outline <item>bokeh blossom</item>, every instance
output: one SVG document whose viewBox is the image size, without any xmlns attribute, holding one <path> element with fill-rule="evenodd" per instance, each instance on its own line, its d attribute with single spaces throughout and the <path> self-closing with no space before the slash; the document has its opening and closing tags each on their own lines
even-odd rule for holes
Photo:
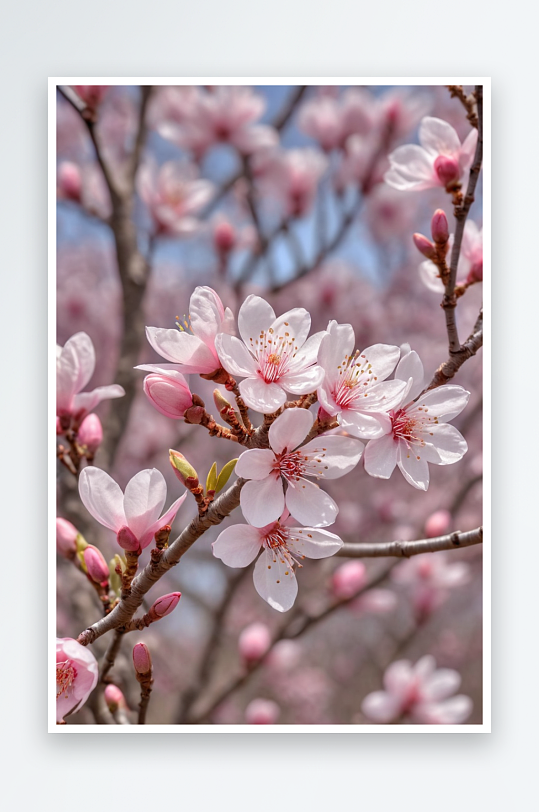
<svg viewBox="0 0 539 812">
<path fill-rule="evenodd" d="M 98 676 L 98 664 L 93 654 L 88 648 L 81 645 L 75 640 L 70 638 L 56 638 L 56 718 L 58 723 L 62 723 L 66 716 L 80 708 L 87 700 L 90 694 L 97 684 Z"/>
</svg>

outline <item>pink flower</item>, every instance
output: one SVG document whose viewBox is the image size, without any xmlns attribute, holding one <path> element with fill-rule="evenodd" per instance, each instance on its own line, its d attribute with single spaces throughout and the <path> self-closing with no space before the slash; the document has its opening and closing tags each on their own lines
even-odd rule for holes
<svg viewBox="0 0 539 812">
<path fill-rule="evenodd" d="M 422 724 L 462 724 L 472 712 L 472 700 L 464 695 L 452 696 L 459 686 L 461 681 L 460 675 L 452 669 L 436 669 L 436 662 L 432 656 L 423 656 L 413 667 L 407 659 L 393 662 L 386 671 L 383 679 L 385 691 L 377 691 L 366 696 L 362 703 L 362 711 L 369 719 L 382 724 L 397 720 L 404 715 L 409 715 L 412 721 Z"/>
<path fill-rule="evenodd" d="M 111 713 L 115 712 L 119 709 L 127 709 L 127 704 L 124 696 L 121 690 L 115 684 L 108 684 L 105 689 L 104 694 L 104 698 Z"/>
<path fill-rule="evenodd" d="M 420 621 L 425 619 L 444 602 L 448 595 L 448 590 L 464 585 L 470 580 L 470 566 L 463 561 L 451 562 L 447 554 L 441 551 L 434 554 L 430 553 L 415 556 L 401 563 L 392 571 L 391 576 L 393 581 L 408 588 L 412 594 L 412 601 L 416 616 Z"/>
<path fill-rule="evenodd" d="M 451 524 L 451 513 L 444 509 L 436 511 L 429 516 L 425 524 L 425 534 L 430 538 L 440 536 L 448 532 Z"/>
<path fill-rule="evenodd" d="M 405 386 L 402 381 L 385 381 L 395 367 L 400 352 L 397 346 L 379 344 L 373 345 L 362 352 L 355 350 L 355 334 L 351 325 L 330 321 L 326 335 L 322 340 L 317 360 L 325 372 L 325 378 L 318 390 L 318 400 L 328 414 L 339 416 L 340 424 L 356 436 L 370 438 L 381 437 L 390 422 L 384 413 L 400 402 Z"/>
<path fill-rule="evenodd" d="M 167 374 L 170 369 L 186 374 L 194 373 L 210 374 L 220 369 L 221 365 L 216 348 L 216 336 L 220 333 L 231 333 L 234 327 L 234 318 L 229 308 L 225 309 L 220 298 L 212 288 L 205 286 L 197 286 L 194 291 L 189 302 L 190 312 L 185 322 L 185 329 L 179 324 L 179 330 L 150 327 L 146 327 L 147 339 L 156 352 L 166 359 L 172 362 L 172 365 L 165 364 L 157 365 L 143 365 L 136 367 L 147 371 Z"/>
<path fill-rule="evenodd" d="M 262 175 L 261 185 L 271 194 L 275 195 L 282 203 L 286 217 L 300 217 L 304 215 L 311 209 L 316 197 L 319 182 L 327 167 L 327 159 L 316 150 L 309 148 L 284 151 L 278 154 L 270 165 L 271 171 Z"/>
<path fill-rule="evenodd" d="M 334 596 L 340 600 L 345 600 L 350 598 L 357 593 L 366 582 L 366 566 L 360 561 L 349 561 L 337 568 L 334 572 L 331 579 L 331 586 Z"/>
<path fill-rule="evenodd" d="M 82 179 L 80 167 L 72 162 L 64 161 L 58 165 L 57 176 L 57 189 L 59 198 L 76 202 L 80 202 L 82 193 Z"/>
<path fill-rule="evenodd" d="M 251 701 L 245 711 L 245 720 L 247 724 L 275 724 L 280 714 L 280 708 L 274 701 L 266 699 L 259 698 Z"/>
<path fill-rule="evenodd" d="M 94 110 L 98 107 L 109 88 L 109 86 L 73 86 L 81 100 L 85 102 L 86 106 L 93 110 Z"/>
<path fill-rule="evenodd" d="M 95 367 L 95 352 L 93 344 L 89 336 L 83 332 L 78 332 L 68 340 L 63 348 L 57 345 L 56 352 L 57 398 L 57 414 L 63 424 L 73 417 L 79 420 L 98 405 L 102 400 L 120 397 L 126 393 L 120 385 L 112 385 L 99 387 L 90 392 L 81 392 L 91 378 Z"/>
<path fill-rule="evenodd" d="M 215 344 L 222 365 L 228 372 L 245 378 L 239 386 L 242 397 L 250 408 L 263 413 L 274 412 L 287 401 L 285 391 L 300 395 L 312 392 L 321 384 L 324 372 L 316 363 L 317 355 L 323 332 L 317 333 L 307 339 L 311 324 L 311 317 L 304 308 L 295 308 L 276 318 L 273 308 L 261 297 L 249 295 L 241 306 L 238 316 L 238 326 L 242 341 L 235 337 L 225 334 L 218 335 Z"/>
<path fill-rule="evenodd" d="M 76 540 L 79 533 L 78 531 L 72 523 L 62 518 L 56 518 L 56 525 L 57 552 L 64 557 L 72 560 L 76 554 Z"/>
<path fill-rule="evenodd" d="M 248 522 L 256 527 L 262 527 L 278 519 L 286 507 L 295 519 L 303 524 L 313 526 L 327 526 L 334 522 L 339 510 L 333 499 L 305 477 L 335 479 L 348 474 L 358 463 L 364 448 L 362 443 L 349 437 L 321 435 L 300 447 L 313 425 L 314 415 L 306 409 L 291 408 L 286 410 L 274 421 L 269 430 L 270 449 L 252 449 L 241 453 L 235 468 L 236 475 L 251 480 L 243 486 L 240 497 L 241 509 Z"/>
<path fill-rule="evenodd" d="M 77 434 L 77 440 L 80 445 L 85 446 L 90 454 L 94 454 L 102 443 L 103 437 L 103 431 L 101 422 L 96 414 L 92 413 L 86 416 L 79 427 Z"/>
<path fill-rule="evenodd" d="M 64 717 L 77 710 L 85 703 L 97 683 L 98 677 L 98 664 L 93 654 L 88 648 L 81 645 L 75 640 L 70 638 L 56 638 L 56 714 L 57 722 L 63 722 Z"/>
<path fill-rule="evenodd" d="M 150 544 L 156 531 L 166 525 L 171 525 L 180 507 L 187 495 L 186 493 L 174 502 L 164 515 L 159 518 L 166 499 L 166 484 L 163 475 L 156 469 L 147 469 L 139 472 L 127 484 L 124 495 L 119 486 L 105 471 L 89 465 L 81 472 L 79 480 L 79 492 L 82 502 L 93 517 L 101 524 L 117 533 L 118 542 L 124 549 L 137 551 L 144 548 Z"/>
<path fill-rule="evenodd" d="M 429 484 L 429 474 L 428 463 L 447 465 L 457 463 L 467 451 L 467 443 L 458 430 L 446 422 L 457 416 L 465 407 L 471 394 L 460 386 L 444 385 L 427 392 L 414 402 L 425 385 L 423 366 L 416 352 L 412 351 L 403 355 L 395 373 L 396 380 L 408 381 L 400 401 L 390 413 L 388 422 L 384 424 L 384 436 L 370 441 L 365 450 L 364 462 L 367 473 L 378 478 L 389 479 L 397 464 L 407 482 L 416 488 L 426 491 Z"/>
<path fill-rule="evenodd" d="M 238 649 L 241 657 L 246 663 L 251 664 L 260 660 L 267 652 L 271 645 L 271 635 L 268 627 L 262 623 L 254 623 L 244 628 L 238 639 Z"/>
<path fill-rule="evenodd" d="M 212 546 L 214 556 L 222 560 L 229 567 L 244 567 L 249 565 L 262 550 L 254 569 L 253 578 L 255 588 L 259 595 L 275 609 L 281 612 L 288 611 L 293 605 L 297 595 L 298 589 L 294 566 L 302 567 L 300 562 L 306 557 L 316 559 L 326 558 L 336 553 L 342 546 L 343 542 L 339 537 L 325 530 L 311 527 L 291 527 L 278 521 L 259 529 L 250 525 L 234 525 L 222 531 Z M 281 518 L 284 522 L 289 518 L 286 512 Z"/>
<path fill-rule="evenodd" d="M 320 96 L 303 103 L 298 116 L 298 127 L 309 136 L 319 142 L 323 150 L 327 152 L 337 148 L 341 148 L 345 138 L 342 120 L 342 109 L 337 99 L 326 96 Z"/>
<path fill-rule="evenodd" d="M 449 191 L 454 189 L 473 162 L 477 139 L 477 130 L 473 128 L 462 144 L 454 128 L 443 120 L 431 117 L 424 117 L 419 128 L 419 140 L 421 145 L 410 144 L 399 147 L 389 155 L 390 167 L 384 177 L 386 183 L 402 191 L 412 190 L 419 191 L 438 186 L 444 187 Z"/>
<path fill-rule="evenodd" d="M 182 374 L 170 369 L 166 374 L 152 374 L 145 377 L 143 385 L 144 392 L 152 404 L 161 414 L 173 419 L 182 419 L 185 413 L 193 404 L 192 394 L 186 380 Z"/>
<path fill-rule="evenodd" d="M 84 550 L 83 555 L 88 574 L 94 582 L 103 586 L 107 584 L 109 577 L 109 568 L 105 559 L 99 549 L 92 545 L 87 545 Z"/>
<path fill-rule="evenodd" d="M 467 283 L 482 281 L 483 271 L 483 232 L 472 220 L 467 220 L 464 229 L 459 258 L 456 285 L 463 285 Z M 432 261 L 426 260 L 420 264 L 419 271 L 421 279 L 427 288 L 437 293 L 444 293 L 444 286 L 440 278 L 438 269 Z M 454 238 L 452 234 L 449 238 L 448 260 L 450 259 Z"/>
<path fill-rule="evenodd" d="M 147 163 L 140 169 L 137 179 L 137 188 L 142 199 L 147 206 L 154 223 L 156 233 L 163 235 L 184 235 L 192 233 L 199 227 L 199 221 L 194 217 L 210 200 L 214 191 L 214 185 L 207 180 L 197 179 L 196 169 L 192 163 L 171 161 L 164 164 L 158 169 L 155 162 Z"/>
</svg>

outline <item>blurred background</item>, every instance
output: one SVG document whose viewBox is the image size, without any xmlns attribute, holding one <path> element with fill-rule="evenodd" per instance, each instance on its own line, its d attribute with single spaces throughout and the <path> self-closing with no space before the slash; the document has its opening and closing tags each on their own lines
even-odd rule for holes
<svg viewBox="0 0 539 812">
<path fill-rule="evenodd" d="M 180 450 L 195 466 L 202 481 L 215 459 L 219 468 L 237 452 L 227 441 L 210 438 L 201 428 L 165 418 L 152 408 L 141 390 L 144 373 L 133 369 L 134 363 L 160 362 L 144 338 L 144 325 L 171 327 L 188 313 L 190 295 L 196 285 L 210 285 L 236 314 L 246 295 L 256 293 L 270 301 L 277 314 L 299 305 L 311 312 L 314 331 L 326 328 L 329 318 L 353 325 L 359 350 L 374 343 L 409 344 L 422 358 L 428 379 L 447 355 L 447 337 L 440 295 L 424 285 L 418 269 L 424 259 L 411 241 L 414 231 L 430 235 L 430 220 L 436 207 L 445 209 L 452 230 L 452 199 L 441 187 L 420 192 L 400 192 L 383 183 L 389 155 L 400 144 L 417 143 L 418 124 L 426 114 L 449 122 L 463 141 L 471 129 L 462 105 L 445 87 L 318 87 L 110 87 L 77 96 L 93 114 L 90 127 L 65 96 L 58 93 L 57 340 L 62 347 L 75 332 L 86 331 L 95 345 L 97 362 L 90 387 L 120 382 L 127 396 L 98 406 L 106 437 L 93 462 L 108 471 L 122 488 L 137 471 L 155 466 L 168 478 L 168 506 L 183 490 L 168 466 L 168 448 Z M 383 673 L 392 661 L 434 655 L 438 666 L 457 670 L 463 679 L 459 691 L 474 700 L 468 723 L 482 722 L 482 546 L 412 559 L 355 559 L 351 568 L 342 557 L 303 563 L 297 605 L 283 616 L 269 607 L 253 589 L 252 567 L 234 571 L 212 556 L 211 544 L 223 528 L 242 519 L 235 513 L 222 526 L 209 530 L 148 596 L 149 602 L 165 592 L 182 591 L 178 609 L 143 633 L 134 632 L 124 642 L 112 675 L 134 710 L 139 698 L 129 655 L 134 642 L 145 641 L 153 654 L 155 685 L 146 721 L 156 724 L 190 723 L 369 724 L 360 707 L 366 695 L 382 688 Z M 469 451 L 456 466 L 430 466 L 430 487 L 426 494 L 407 485 L 397 469 L 389 481 L 373 479 L 360 466 L 349 476 L 326 485 L 341 509 L 332 530 L 350 543 L 415 539 L 477 527 L 482 521 L 482 371 L 480 353 L 461 368 L 455 381 L 472 392 L 468 407 L 453 422 L 467 439 Z M 100 604 L 80 570 L 58 557 L 58 637 L 75 637 L 100 616 Z M 79 501 L 76 478 L 58 465 L 58 515 L 71 521 L 109 560 L 118 550 L 114 534 L 94 522 Z M 136 226 L 130 265 L 118 251 L 118 202 L 111 198 L 91 135 L 107 168 L 128 204 L 126 218 Z M 481 284 L 475 284 L 459 300 L 457 316 L 461 340 L 470 333 L 481 305 Z M 98 693 L 68 724 L 111 723 Z M 213 412 L 213 384 L 191 375 L 190 384 Z M 174 521 L 173 538 L 196 513 L 194 500 L 187 500 Z M 481 186 L 469 218 L 482 227 Z M 106 637 L 93 645 L 97 657 L 104 653 Z M 64 93 L 77 103 L 70 87 Z"/>
</svg>

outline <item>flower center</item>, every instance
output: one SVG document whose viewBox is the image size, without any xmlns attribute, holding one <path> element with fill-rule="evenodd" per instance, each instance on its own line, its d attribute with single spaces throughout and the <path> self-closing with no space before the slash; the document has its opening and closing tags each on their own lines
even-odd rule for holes
<svg viewBox="0 0 539 812">
<path fill-rule="evenodd" d="M 191 323 L 191 319 L 190 315 L 184 316 L 181 320 L 179 316 L 176 316 L 176 325 L 181 332 L 185 332 L 189 333 L 193 335 L 194 334 L 192 328 Z"/>
<path fill-rule="evenodd" d="M 369 385 L 377 381 L 374 371 L 367 358 L 356 350 L 352 355 L 346 356 L 338 367 L 339 378 L 333 389 L 332 394 L 336 404 L 342 408 L 349 408 L 359 397 L 367 395 L 367 389 Z"/>
<path fill-rule="evenodd" d="M 395 440 L 403 440 L 409 449 L 411 445 L 418 444 L 424 447 L 426 444 L 425 439 L 421 436 L 425 431 L 430 423 L 438 424 L 438 418 L 428 416 L 428 407 L 418 407 L 413 414 L 409 413 L 406 408 L 402 408 L 395 412 L 390 412 L 390 417 L 392 425 L 392 432 Z"/>
<path fill-rule="evenodd" d="M 56 699 L 63 695 L 68 696 L 68 692 L 77 676 L 77 671 L 70 659 L 62 662 L 57 662 L 56 667 L 56 680 L 57 688 Z"/>
<path fill-rule="evenodd" d="M 273 563 L 279 562 L 289 567 L 284 573 L 285 576 L 295 576 L 294 566 L 300 568 L 303 566 L 298 559 L 304 560 L 305 556 L 296 553 L 292 553 L 288 548 L 287 543 L 291 538 L 288 530 L 277 522 L 263 539 L 263 546 L 272 553 Z M 267 568 L 272 568 L 269 564 Z M 278 579 L 276 583 L 281 583 Z"/>
<path fill-rule="evenodd" d="M 261 331 L 256 339 L 250 337 L 248 347 L 258 362 L 258 373 L 266 383 L 272 383 L 278 381 L 287 371 L 298 350 L 294 337 L 290 337 L 289 324 L 285 322 L 279 332 L 275 333 L 274 329 L 270 328 L 266 331 Z"/>
<path fill-rule="evenodd" d="M 324 476 L 324 471 L 329 468 L 323 462 L 327 448 L 313 449 L 310 454 L 306 455 L 302 454 L 300 450 L 292 452 L 287 452 L 286 449 L 280 454 L 275 454 L 275 461 L 273 469 L 277 474 L 282 476 L 293 488 L 301 480 L 308 476 L 319 478 Z"/>
</svg>

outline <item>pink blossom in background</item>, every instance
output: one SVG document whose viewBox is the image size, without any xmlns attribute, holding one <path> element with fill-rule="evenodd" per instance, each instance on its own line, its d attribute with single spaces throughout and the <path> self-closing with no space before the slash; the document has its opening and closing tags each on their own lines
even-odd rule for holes
<svg viewBox="0 0 539 812">
<path fill-rule="evenodd" d="M 330 321 L 326 335 L 322 340 L 317 360 L 325 372 L 325 377 L 317 392 L 319 401 L 328 414 L 338 416 L 340 424 L 356 436 L 364 438 L 372 438 L 381 436 L 389 424 L 389 418 L 382 412 L 387 412 L 400 401 L 405 385 L 401 380 L 384 381 L 395 368 L 400 352 L 397 346 L 379 344 L 369 347 L 362 352 L 355 350 L 355 337 L 353 328 L 348 324 L 339 324 L 335 321 Z"/>
<path fill-rule="evenodd" d="M 94 454 L 102 443 L 103 437 L 103 431 L 101 422 L 97 414 L 91 413 L 84 418 L 77 432 L 77 441 L 81 446 L 85 446 L 90 454 Z"/>
<path fill-rule="evenodd" d="M 239 637 L 238 642 L 238 649 L 241 657 L 248 665 L 261 660 L 271 646 L 271 634 L 269 629 L 264 623 L 256 622 L 244 628 Z"/>
<path fill-rule="evenodd" d="M 374 588 L 368 590 L 351 603 L 351 608 L 356 612 L 360 614 L 366 613 L 369 614 L 385 614 L 395 610 L 397 603 L 397 596 L 389 589 Z"/>
<path fill-rule="evenodd" d="M 419 191 L 439 186 L 451 190 L 462 178 L 473 162 L 477 139 L 477 130 L 473 127 L 462 145 L 455 130 L 447 122 L 431 117 L 424 117 L 419 128 L 419 140 L 421 145 L 411 144 L 398 147 L 389 156 L 390 168 L 385 175 L 385 181 L 391 186 L 402 191 L 412 190 Z"/>
<path fill-rule="evenodd" d="M 383 243 L 388 240 L 394 240 L 400 238 L 406 239 L 413 225 L 414 220 L 417 215 L 417 196 L 396 191 L 384 184 L 380 184 L 371 191 L 366 202 L 365 218 L 371 233 L 378 242 Z"/>
<path fill-rule="evenodd" d="M 118 385 L 112 385 L 99 387 L 90 392 L 82 393 L 82 389 L 86 386 L 93 374 L 95 366 L 95 353 L 92 341 L 86 333 L 80 332 L 74 335 L 68 340 L 63 348 L 57 345 L 56 354 L 57 398 L 57 414 L 62 422 L 73 417 L 78 420 L 105 399 L 121 397 L 125 394 L 124 389 Z"/>
<path fill-rule="evenodd" d="M 293 527 L 278 521 L 260 529 L 249 525 L 234 525 L 222 531 L 212 546 L 214 556 L 221 559 L 228 567 L 246 567 L 262 552 L 255 566 L 253 576 L 255 588 L 259 595 L 275 609 L 281 612 L 286 612 L 293 606 L 298 592 L 298 588 L 294 566 L 302 567 L 301 562 L 304 558 L 321 559 L 335 554 L 342 546 L 342 540 L 337 536 L 325 530 L 311 527 Z"/>
<path fill-rule="evenodd" d="M 56 716 L 57 722 L 62 722 L 66 716 L 78 709 L 86 702 L 90 694 L 97 684 L 98 676 L 98 664 L 90 649 L 81 645 L 75 640 L 70 638 L 56 638 Z"/>
<path fill-rule="evenodd" d="M 79 493 L 83 503 L 91 515 L 102 525 L 116 532 L 119 544 L 125 549 L 134 551 L 148 547 L 158 529 L 166 525 L 171 525 L 180 507 L 187 496 L 187 492 L 173 503 L 167 511 L 159 518 L 165 504 L 167 490 L 164 476 L 156 469 L 147 469 L 139 472 L 128 482 L 124 494 L 117 483 L 104 471 L 90 465 L 81 472 L 79 479 Z"/>
<path fill-rule="evenodd" d="M 412 557 L 408 560 L 398 564 L 391 572 L 391 577 L 394 582 L 407 588 L 410 592 L 415 613 L 420 622 L 425 619 L 444 602 L 447 597 L 449 590 L 462 586 L 469 582 L 471 576 L 469 563 L 461 561 L 455 561 L 442 550 L 434 554 L 428 553 Z"/>
<path fill-rule="evenodd" d="M 73 524 L 65 519 L 58 517 L 56 521 L 57 552 L 62 556 L 69 559 L 73 559 L 76 554 L 76 540 L 79 533 Z"/>
<path fill-rule="evenodd" d="M 456 284 L 461 285 L 482 281 L 483 275 L 483 231 L 473 221 L 468 219 L 465 224 L 458 264 Z M 428 289 L 438 293 L 444 293 L 444 287 L 435 264 L 428 259 L 420 264 L 419 268 L 420 278 Z M 449 238 L 448 258 L 450 259 L 454 238 L 453 233 Z"/>
<path fill-rule="evenodd" d="M 286 402 L 286 391 L 298 396 L 315 390 L 323 378 L 323 369 L 315 362 L 323 333 L 317 333 L 307 338 L 312 318 L 304 308 L 294 308 L 276 318 L 273 308 L 261 297 L 250 295 L 244 301 L 238 315 L 238 327 L 242 340 L 224 333 L 216 337 L 215 345 L 222 365 L 229 373 L 245 378 L 239 385 L 241 395 L 248 406 L 257 412 L 272 413 Z"/>
<path fill-rule="evenodd" d="M 346 600 L 350 598 L 354 595 L 366 584 L 367 578 L 366 568 L 362 561 L 350 561 L 339 566 L 334 572 L 331 578 L 331 588 L 334 596 L 340 600 Z"/>
<path fill-rule="evenodd" d="M 221 300 L 214 290 L 206 286 L 197 286 L 190 299 L 189 313 L 184 326 L 179 325 L 179 330 L 153 327 L 146 327 L 147 339 L 154 350 L 173 364 L 142 365 L 136 368 L 159 373 L 171 371 L 187 374 L 193 373 L 210 374 L 220 369 L 221 364 L 216 347 L 216 338 L 219 334 L 232 332 L 234 328 L 234 317 L 229 308 L 225 309 Z"/>
<path fill-rule="evenodd" d="M 421 724 L 462 724 L 469 716 L 472 710 L 472 700 L 464 695 L 452 696 L 460 686 L 461 678 L 457 671 L 443 668 L 436 670 L 436 663 L 433 656 L 423 656 L 414 666 L 407 659 L 393 662 L 386 671 L 383 679 L 385 690 L 372 693 L 366 696 L 361 707 L 364 714 L 372 721 L 383 724 L 395 721 L 404 716 L 410 716 L 412 721 Z"/>
<path fill-rule="evenodd" d="M 149 375 L 144 378 L 143 389 L 149 401 L 161 414 L 173 419 L 182 419 L 185 413 L 193 404 L 193 398 L 186 380 L 184 376 L 174 370 L 170 370 L 166 373 Z"/>
<path fill-rule="evenodd" d="M 124 696 L 121 690 L 115 684 L 108 684 L 105 688 L 104 693 L 104 697 L 108 707 L 112 714 L 119 709 L 127 709 L 127 704 Z"/>
<path fill-rule="evenodd" d="M 271 425 L 269 431 L 270 449 L 251 449 L 241 453 L 235 468 L 237 476 L 251 480 L 243 486 L 240 497 L 241 508 L 246 520 L 257 527 L 262 527 L 279 518 L 286 508 L 297 521 L 310 526 L 326 526 L 334 522 L 339 510 L 333 499 L 306 477 L 318 479 L 336 479 L 350 472 L 358 463 L 364 448 L 363 444 L 349 437 L 322 435 L 301 446 L 314 423 L 314 415 L 306 409 L 291 408 L 284 411 Z M 286 483 L 286 495 L 283 488 Z"/>
<path fill-rule="evenodd" d="M 298 127 L 306 134 L 318 142 L 324 151 L 329 152 L 334 149 L 341 148 L 345 137 L 341 113 L 341 106 L 336 98 L 325 96 L 319 96 L 309 100 L 302 105 L 298 118 Z"/>
<path fill-rule="evenodd" d="M 430 515 L 425 523 L 425 532 L 427 537 L 432 538 L 446 534 L 449 530 L 452 520 L 450 512 L 444 509 L 436 511 Z"/>
<path fill-rule="evenodd" d="M 152 218 L 156 234 L 175 236 L 192 234 L 199 228 L 200 224 L 196 216 L 212 197 L 214 192 L 214 186 L 210 181 L 197 178 L 197 170 L 191 163 L 169 161 L 158 168 L 155 162 L 149 161 L 140 168 L 137 177 L 137 189 Z"/>
<path fill-rule="evenodd" d="M 320 180 L 327 168 L 328 164 L 327 159 L 316 150 L 308 148 L 283 151 L 277 153 L 269 163 L 266 172 L 262 172 L 259 183 L 261 189 L 279 200 L 283 208 L 285 217 L 301 217 L 308 213 L 314 204 Z"/>
<path fill-rule="evenodd" d="M 60 199 L 70 200 L 76 202 L 80 202 L 82 190 L 82 180 L 80 168 L 75 162 L 64 161 L 59 164 L 57 172 L 57 192 Z"/>
<path fill-rule="evenodd" d="M 441 386 L 427 392 L 414 402 L 425 386 L 424 368 L 416 352 L 410 351 L 403 355 L 395 373 L 396 380 L 408 381 L 400 401 L 390 413 L 388 422 L 384 424 L 384 436 L 370 441 L 365 449 L 364 462 L 367 473 L 377 478 L 389 479 L 397 464 L 407 482 L 416 488 L 426 491 L 429 485 L 429 464 L 446 465 L 457 463 L 467 451 L 467 443 L 458 430 L 448 423 L 464 409 L 471 393 L 459 386 L 451 385 Z"/>
<path fill-rule="evenodd" d="M 95 110 L 102 101 L 110 86 L 73 86 L 78 96 L 90 109 Z"/>
<path fill-rule="evenodd" d="M 278 720 L 280 713 L 280 708 L 274 701 L 266 699 L 259 698 L 251 701 L 245 711 L 245 720 L 247 724 L 275 724 Z"/>
</svg>

